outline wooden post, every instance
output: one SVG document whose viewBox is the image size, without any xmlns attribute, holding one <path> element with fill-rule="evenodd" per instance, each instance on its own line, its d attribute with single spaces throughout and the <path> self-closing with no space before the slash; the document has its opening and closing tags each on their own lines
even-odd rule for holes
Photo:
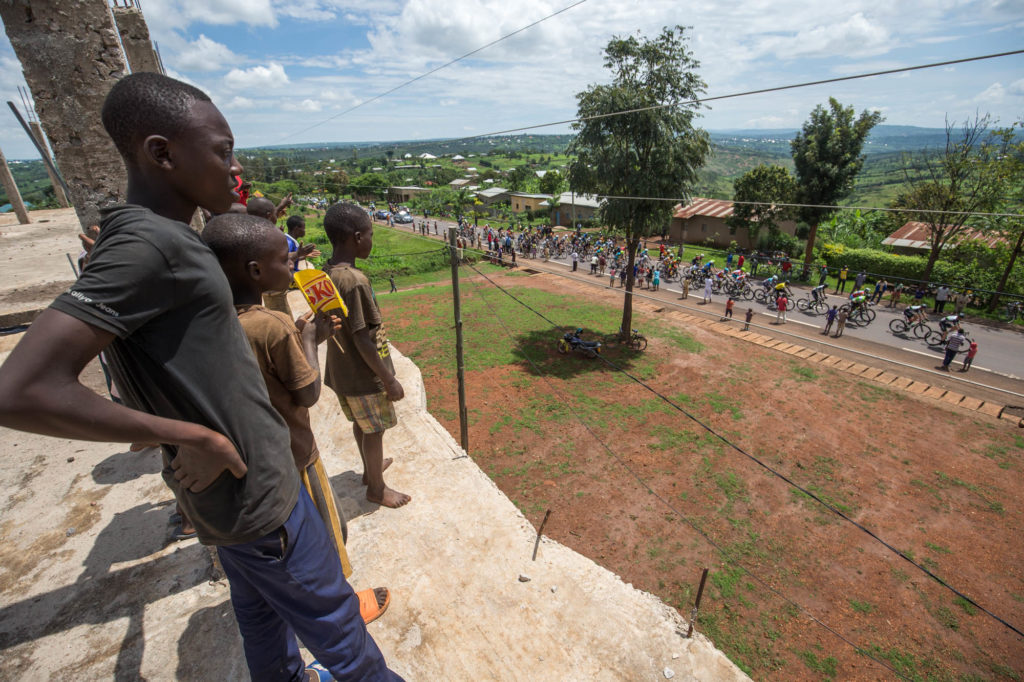
<svg viewBox="0 0 1024 682">
<path fill-rule="evenodd" d="M 12 174 L 4 156 L 0 149 L 0 180 L 7 194 L 8 200 L 17 216 L 20 224 L 29 224 L 30 220 L 25 206 Z"/>
<path fill-rule="evenodd" d="M 44 166 L 54 190 L 56 199 L 61 208 L 69 208 L 70 204 L 62 186 L 50 166 L 44 162 Z M 41 126 L 38 121 L 30 121 L 29 125 L 33 136 L 42 150 L 47 150 L 47 143 Z"/>
<path fill-rule="evenodd" d="M 708 573 L 708 569 L 704 567 L 702 574 L 694 606 L 690 615 L 690 621 L 688 631 L 686 637 L 691 638 L 694 627 L 694 623 L 697 617 Z"/>
<path fill-rule="evenodd" d="M 448 237 L 452 275 L 452 284 L 454 307 L 454 316 L 456 335 L 456 350 L 460 432 L 460 442 L 463 449 L 468 453 L 469 448 L 468 435 L 468 416 L 466 403 L 465 380 L 465 370 L 463 352 L 463 338 L 459 281 L 459 272 L 458 251 L 456 247 L 457 227 L 449 227 Z"/>
</svg>

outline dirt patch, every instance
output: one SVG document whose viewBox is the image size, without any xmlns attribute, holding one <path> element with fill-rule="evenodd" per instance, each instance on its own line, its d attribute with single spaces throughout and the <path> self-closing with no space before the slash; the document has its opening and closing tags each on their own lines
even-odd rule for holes
<svg viewBox="0 0 1024 682">
<path fill-rule="evenodd" d="M 743 668 L 759 679 L 813 678 L 888 679 L 894 676 L 865 653 L 913 679 L 1016 679 L 1024 670 L 1022 640 L 836 514 L 860 523 L 1012 624 L 1024 623 L 1024 555 L 1017 532 L 1023 520 L 1016 490 L 1024 464 L 1024 438 L 996 422 L 953 412 L 868 381 L 697 328 L 687 329 L 672 316 L 640 314 L 637 321 L 651 341 L 641 360 L 615 348 L 605 354 L 612 362 L 626 364 L 658 393 L 744 451 L 737 450 L 654 393 L 602 362 L 555 354 L 556 330 L 537 332 L 527 314 L 499 308 L 478 315 L 465 312 L 467 345 L 474 336 L 517 347 L 523 361 L 470 369 L 467 376 L 471 455 L 535 525 L 552 510 L 545 532 L 689 615 L 702 567 L 712 570 L 698 627 Z M 458 435 L 456 388 L 448 343 L 450 317 L 424 332 L 440 312 L 438 288 L 382 302 L 394 343 L 423 367 L 430 410 L 452 434 Z M 572 297 L 563 281 L 544 277 L 502 277 L 502 286 L 537 289 Z M 855 642 L 860 652 L 813 621 L 811 615 Z M 601 296 L 588 289 L 586 305 L 600 306 Z M 770 473 L 772 467 L 819 501 Z M 686 333 L 697 343 L 682 351 L 680 333 Z M 474 301 L 470 279 L 463 304 Z M 493 306 L 502 296 L 488 288 Z"/>
</svg>

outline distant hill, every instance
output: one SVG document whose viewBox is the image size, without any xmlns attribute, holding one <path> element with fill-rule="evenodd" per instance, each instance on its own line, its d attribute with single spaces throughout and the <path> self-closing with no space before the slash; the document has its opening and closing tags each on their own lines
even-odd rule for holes
<svg viewBox="0 0 1024 682">
<path fill-rule="evenodd" d="M 912 126 L 884 125 L 875 126 L 869 135 L 864 152 L 868 154 L 915 151 L 927 148 L 943 148 L 946 141 L 946 132 L 944 128 L 925 128 Z M 786 157 L 790 156 L 790 142 L 796 134 L 796 129 L 732 129 L 726 130 L 710 131 L 712 141 L 721 146 L 743 148 Z"/>
</svg>

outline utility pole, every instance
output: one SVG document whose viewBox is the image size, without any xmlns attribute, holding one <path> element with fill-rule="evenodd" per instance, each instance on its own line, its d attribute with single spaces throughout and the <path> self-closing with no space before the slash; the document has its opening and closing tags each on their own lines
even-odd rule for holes
<svg viewBox="0 0 1024 682">
<path fill-rule="evenodd" d="M 463 449 L 468 453 L 469 449 L 468 434 L 468 416 L 466 402 L 465 379 L 465 371 L 463 351 L 463 336 L 461 312 L 461 301 L 459 283 L 459 260 L 458 251 L 456 247 L 457 227 L 449 227 L 448 234 L 448 239 L 452 272 L 452 286 L 454 306 L 454 316 L 456 335 L 456 352 L 460 431 L 460 443 Z"/>
</svg>

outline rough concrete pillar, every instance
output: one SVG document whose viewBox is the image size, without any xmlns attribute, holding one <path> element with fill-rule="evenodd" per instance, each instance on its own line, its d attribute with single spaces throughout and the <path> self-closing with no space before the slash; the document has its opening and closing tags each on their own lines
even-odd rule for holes
<svg viewBox="0 0 1024 682">
<path fill-rule="evenodd" d="M 0 180 L 6 192 L 8 199 L 12 206 L 21 224 L 28 224 L 30 221 L 29 216 L 9 167 L 1 149 L 0 152 Z"/>
<path fill-rule="evenodd" d="M 115 23 L 120 34 L 122 44 L 130 68 L 133 73 L 140 72 L 150 72 L 163 73 L 158 58 L 151 41 L 147 24 L 141 11 L 134 7 L 128 7 L 114 6 L 112 10 Z"/>
<path fill-rule="evenodd" d="M 55 193 L 56 200 L 61 208 L 68 208 L 70 204 L 62 186 L 48 165 L 44 161 L 44 166 Z M 41 126 L 38 121 L 31 121 L 29 125 L 33 135 L 41 148 L 45 154 L 48 148 L 46 139 Z"/>
<path fill-rule="evenodd" d="M 127 176 L 120 157 L 101 124 L 100 113 L 105 97 L 114 83 L 126 74 L 126 63 L 106 0 L 0 0 L 0 19 L 19 59 L 41 123 L 50 141 L 59 168 L 69 188 L 73 204 L 84 229 L 99 222 L 99 208 L 123 202 Z"/>
</svg>

